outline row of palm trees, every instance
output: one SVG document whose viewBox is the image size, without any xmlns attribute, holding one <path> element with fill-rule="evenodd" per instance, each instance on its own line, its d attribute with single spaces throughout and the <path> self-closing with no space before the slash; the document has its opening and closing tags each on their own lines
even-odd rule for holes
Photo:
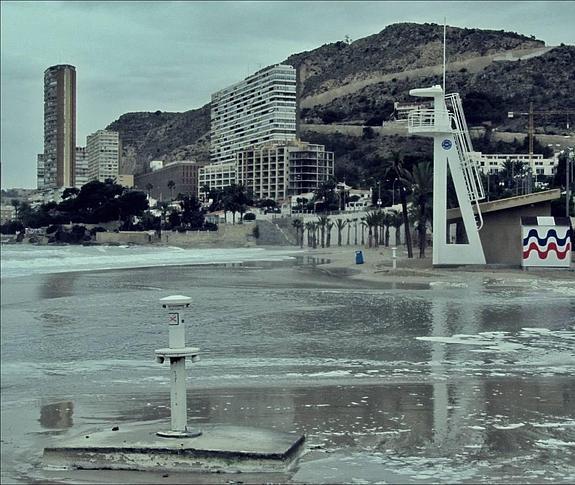
<svg viewBox="0 0 575 485">
<path fill-rule="evenodd" d="M 361 236 L 361 245 L 365 245 L 365 233 L 367 229 L 367 247 L 389 246 L 389 228 L 394 226 L 396 238 L 395 245 L 401 244 L 400 227 L 404 227 L 404 237 L 409 259 L 413 257 L 411 232 L 409 228 L 410 220 L 417 231 L 419 247 L 419 258 L 425 257 L 425 250 L 427 242 L 427 228 L 432 219 L 433 170 L 431 163 L 427 162 L 418 163 L 408 170 L 403 166 L 403 162 L 398 152 L 394 152 L 391 159 L 385 163 L 383 174 L 386 180 L 394 179 L 399 186 L 400 200 L 402 208 L 401 212 L 394 210 L 378 210 L 366 213 L 365 217 L 330 220 L 327 216 L 320 216 L 317 221 L 310 221 L 305 223 L 299 219 L 292 221 L 296 231 L 298 242 L 303 248 L 304 240 L 304 232 L 307 231 L 307 244 L 311 247 L 331 247 L 331 231 L 335 224 L 337 230 L 338 246 L 342 245 L 342 233 L 347 227 L 347 244 L 351 245 L 351 231 L 353 227 L 354 245 L 358 245 L 358 228 Z M 411 204 L 408 209 L 408 198 Z"/>
<path fill-rule="evenodd" d="M 300 219 L 293 220 L 292 224 L 296 231 L 297 244 L 303 248 L 305 238 L 309 247 L 330 247 L 332 231 L 335 226 L 337 233 L 337 246 L 343 246 L 344 229 L 347 229 L 346 245 L 366 245 L 366 231 L 368 248 L 377 247 L 381 245 L 390 246 L 390 227 L 395 227 L 395 245 L 401 244 L 401 238 L 400 229 L 403 224 L 402 214 L 395 210 L 378 210 L 369 212 L 363 217 L 349 218 L 345 219 L 339 218 L 333 220 L 326 216 L 321 216 L 315 221 L 304 222 Z"/>
</svg>

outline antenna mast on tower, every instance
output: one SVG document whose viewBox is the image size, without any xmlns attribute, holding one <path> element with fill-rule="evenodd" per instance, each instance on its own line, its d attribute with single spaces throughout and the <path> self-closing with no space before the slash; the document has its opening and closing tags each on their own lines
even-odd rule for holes
<svg viewBox="0 0 575 485">
<path fill-rule="evenodd" d="M 443 43 L 443 91 L 445 95 L 446 81 L 446 17 L 444 17 L 444 22 Z"/>
</svg>

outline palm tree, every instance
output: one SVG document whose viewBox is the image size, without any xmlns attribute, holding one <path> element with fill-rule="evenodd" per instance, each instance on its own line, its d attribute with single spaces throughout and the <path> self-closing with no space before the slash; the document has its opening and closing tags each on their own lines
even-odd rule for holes
<svg viewBox="0 0 575 485">
<path fill-rule="evenodd" d="M 418 225 L 419 243 L 420 252 L 419 257 L 424 259 L 425 255 L 426 238 L 427 220 L 431 218 L 431 205 L 433 186 L 433 172 L 431 163 L 427 162 L 421 162 L 413 167 L 412 178 L 412 197 L 416 212 Z"/>
<path fill-rule="evenodd" d="M 388 212 L 384 212 L 383 215 L 381 222 L 385 230 L 384 235 L 384 243 L 385 247 L 389 247 L 389 242 L 390 234 L 389 230 L 390 226 L 392 223 L 392 215 Z"/>
<path fill-rule="evenodd" d="M 366 226 L 367 224 L 368 230 L 368 246 L 370 249 L 373 245 L 373 228 L 377 225 L 377 221 L 378 215 L 374 212 L 370 212 L 366 214 L 365 221 Z"/>
<path fill-rule="evenodd" d="M 335 224 L 333 222 L 329 221 L 326 225 L 326 247 L 330 247 L 331 241 L 331 231 Z"/>
<path fill-rule="evenodd" d="M 406 182 L 409 180 L 409 172 L 404 168 L 400 153 L 396 151 L 392 151 L 392 160 L 387 161 L 386 166 L 384 170 L 385 174 L 393 174 L 397 178 L 402 208 L 403 220 L 405 231 L 405 237 L 408 253 L 408 258 L 412 258 L 413 256 L 411 236 L 409 229 L 409 225 L 407 205 L 407 197 L 405 189 Z"/>
<path fill-rule="evenodd" d="M 365 244 L 365 237 L 364 239 L 365 231 L 366 226 L 367 228 L 366 218 L 362 216 L 360 224 L 361 226 L 361 245 L 364 246 Z"/>
<path fill-rule="evenodd" d="M 319 226 L 321 233 L 320 241 L 321 243 L 321 247 L 324 248 L 325 246 L 325 231 L 326 225 L 329 221 L 328 217 L 324 215 L 325 216 L 320 216 L 317 222 Z"/>
<path fill-rule="evenodd" d="M 312 245 L 312 241 L 311 234 L 313 227 L 313 222 L 310 221 L 305 223 L 305 228 L 307 231 L 307 243 L 308 247 L 311 247 Z"/>
<path fill-rule="evenodd" d="M 336 226 L 338 233 L 338 246 L 341 246 L 342 244 L 342 235 L 341 233 L 344 228 L 346 225 L 346 221 L 342 219 L 337 219 L 336 222 Z"/>
<path fill-rule="evenodd" d="M 317 230 L 318 232 L 319 224 L 316 222 L 312 222 L 312 248 L 315 249 L 317 248 Z"/>
<path fill-rule="evenodd" d="M 401 214 L 393 208 L 389 213 L 391 220 L 391 224 L 395 229 L 395 247 L 399 246 L 401 243 L 401 238 L 400 229 L 403 222 Z"/>
<path fill-rule="evenodd" d="M 152 183 L 148 183 L 146 184 L 146 188 L 148 195 L 149 200 L 151 197 L 151 191 L 153 188 L 154 187 Z"/>
<path fill-rule="evenodd" d="M 357 246 L 358 240 L 358 219 L 356 218 L 353 219 L 354 225 L 354 245 Z"/>
<path fill-rule="evenodd" d="M 353 222 L 352 219 L 348 218 L 346 219 L 347 227 L 347 245 L 350 245 L 350 239 L 351 223 Z"/>
<path fill-rule="evenodd" d="M 175 183 L 173 180 L 170 180 L 167 184 L 168 187 L 170 191 L 171 196 L 171 200 L 175 199 L 174 198 L 174 189 L 176 184 Z"/>
<path fill-rule="evenodd" d="M 303 223 L 301 219 L 294 219 L 292 223 L 292 225 L 296 230 L 296 245 L 300 244 L 300 247 L 303 247 Z M 301 238 L 300 240 L 299 234 L 300 230 L 302 231 Z"/>
</svg>

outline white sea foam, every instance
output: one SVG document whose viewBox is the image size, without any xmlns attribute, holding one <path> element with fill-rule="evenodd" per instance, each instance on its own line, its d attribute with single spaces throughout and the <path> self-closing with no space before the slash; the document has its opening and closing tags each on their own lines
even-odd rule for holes
<svg viewBox="0 0 575 485">
<path fill-rule="evenodd" d="M 223 264 L 239 263 L 247 261 L 278 261 L 292 258 L 299 251 L 289 250 L 268 250 L 260 248 L 218 249 L 185 249 L 173 247 L 129 246 L 86 246 L 44 247 L 17 245 L 6 245 L 2 247 L 1 260 L 2 278 L 6 278 L 39 274 L 133 268 L 180 265 Z"/>
</svg>

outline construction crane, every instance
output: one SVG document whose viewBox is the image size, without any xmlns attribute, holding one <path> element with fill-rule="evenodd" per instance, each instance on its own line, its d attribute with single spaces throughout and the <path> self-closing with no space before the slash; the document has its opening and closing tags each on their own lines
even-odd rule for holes
<svg viewBox="0 0 575 485">
<path fill-rule="evenodd" d="M 508 112 L 508 118 L 513 118 L 516 116 L 529 116 L 528 125 L 529 147 L 529 163 L 530 169 L 532 166 L 533 151 L 534 137 L 534 115 L 575 115 L 575 110 L 553 111 L 534 111 L 532 102 L 530 101 L 529 112 Z M 536 177 L 538 172 L 535 172 Z"/>
</svg>

